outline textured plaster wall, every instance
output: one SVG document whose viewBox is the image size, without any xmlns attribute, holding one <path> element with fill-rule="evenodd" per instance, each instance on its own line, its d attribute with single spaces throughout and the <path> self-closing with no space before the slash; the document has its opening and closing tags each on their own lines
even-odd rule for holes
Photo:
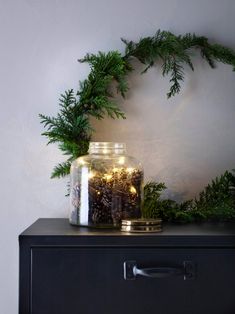
<svg viewBox="0 0 235 314">
<path fill-rule="evenodd" d="M 63 158 L 57 148 L 52 146 L 46 147 L 46 140 L 39 135 L 43 128 L 39 125 L 38 113 L 53 115 L 58 111 L 57 101 L 59 94 L 69 88 L 77 88 L 78 82 L 86 77 L 89 69 L 84 65 L 78 64 L 76 60 L 87 52 L 106 51 L 112 49 L 124 50 L 120 37 L 136 40 L 141 36 L 153 35 L 158 28 L 169 30 L 178 33 L 192 32 L 209 37 L 211 41 L 216 41 L 235 49 L 234 31 L 235 27 L 235 1 L 231 0 L 157 0 L 120 0 L 93 0 L 0 0 L 0 104 L 1 108 L 0 121 L 1 202 L 0 219 L 0 314 L 16 314 L 18 303 L 18 234 L 38 217 L 67 217 L 68 209 L 68 201 L 64 196 L 66 181 L 49 180 L 49 175 L 53 166 Z M 119 102 L 128 117 L 125 121 L 107 121 L 95 124 L 97 131 L 95 140 L 120 141 L 127 142 L 130 154 L 139 158 L 145 167 L 146 179 L 164 180 L 169 186 L 168 194 L 176 199 L 192 197 L 213 177 L 235 166 L 235 125 L 234 121 L 235 115 L 235 75 L 227 65 L 218 65 L 217 70 L 212 70 L 195 54 L 195 73 L 186 68 L 186 78 L 181 94 L 168 101 L 165 95 L 169 86 L 168 80 L 160 77 L 158 67 L 143 76 L 138 75 L 141 69 L 137 64 L 137 70 L 130 77 L 131 90 L 126 100 Z"/>
</svg>

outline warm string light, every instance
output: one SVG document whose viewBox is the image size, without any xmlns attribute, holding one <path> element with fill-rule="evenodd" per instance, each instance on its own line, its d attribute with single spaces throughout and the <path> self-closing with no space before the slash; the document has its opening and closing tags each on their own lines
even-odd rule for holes
<svg viewBox="0 0 235 314">
<path fill-rule="evenodd" d="M 122 172 L 126 172 L 127 174 L 131 174 L 133 173 L 135 169 L 131 167 L 126 168 L 120 167 L 115 167 L 109 172 L 111 173 L 106 173 L 103 175 L 103 179 L 104 179 L 108 182 L 112 179 L 114 174 L 120 175 Z M 90 170 L 88 175 L 88 179 L 90 179 L 94 178 L 97 174 L 97 173 L 91 170 Z M 80 162 L 83 164 L 86 162 L 83 160 Z"/>
<path fill-rule="evenodd" d="M 135 187 L 133 186 L 130 187 L 130 191 L 132 194 L 136 194 L 137 192 Z"/>
<path fill-rule="evenodd" d="M 123 156 L 119 157 L 118 162 L 121 166 L 122 165 L 125 163 L 125 158 L 126 157 Z"/>
<path fill-rule="evenodd" d="M 85 160 L 81 157 L 80 157 L 77 162 L 78 162 L 79 165 L 85 165 L 86 164 Z"/>
<path fill-rule="evenodd" d="M 112 169 L 110 173 L 108 173 L 102 174 L 102 178 L 107 182 L 109 182 L 113 180 L 115 175 L 119 175 L 117 176 L 119 177 L 121 173 L 126 172 L 127 174 L 131 174 L 133 173 L 135 169 L 131 167 L 126 168 L 120 167 L 116 167 L 112 168 Z M 97 172 L 90 170 L 88 175 L 88 179 L 93 179 L 96 175 L 97 177 Z M 129 189 L 129 192 L 134 195 L 138 194 L 136 189 L 132 184 Z M 97 195 L 100 195 L 100 191 L 97 191 Z"/>
<path fill-rule="evenodd" d="M 130 167 L 125 170 L 129 173 L 132 173 L 134 170 L 134 168 Z"/>
<path fill-rule="evenodd" d="M 88 175 L 88 178 L 91 179 L 95 176 L 95 173 L 92 171 L 90 171 Z"/>
<path fill-rule="evenodd" d="M 104 178 L 106 181 L 110 181 L 111 180 L 113 176 L 110 174 L 106 174 L 105 173 Z"/>
<path fill-rule="evenodd" d="M 106 173 L 101 175 L 102 177 L 107 183 L 113 181 L 111 180 L 115 180 L 115 178 L 116 174 L 119 178 L 122 172 L 122 174 L 125 172 L 129 175 L 133 173 L 135 170 L 134 168 L 130 167 L 126 168 L 120 167 L 121 168 L 115 167 L 109 172 L 111 173 Z M 92 179 L 97 176 L 97 172 L 90 170 L 88 175 L 88 179 Z M 137 194 L 137 190 L 136 189 L 132 184 L 129 189 L 128 189 L 131 194 L 135 195 Z M 101 194 L 100 191 L 97 191 L 97 195 L 99 195 Z M 126 180 L 125 178 L 124 180 Z"/>
</svg>

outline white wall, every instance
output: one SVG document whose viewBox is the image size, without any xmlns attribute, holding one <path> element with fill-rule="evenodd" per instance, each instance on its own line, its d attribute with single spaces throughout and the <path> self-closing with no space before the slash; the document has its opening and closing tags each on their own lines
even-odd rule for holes
<svg viewBox="0 0 235 314">
<path fill-rule="evenodd" d="M 64 196 L 66 181 L 50 180 L 49 175 L 53 166 L 63 159 L 56 147 L 50 146 L 46 147 L 46 139 L 41 137 L 42 127 L 39 123 L 38 113 L 55 114 L 58 109 L 57 100 L 60 93 L 69 88 L 77 88 L 78 82 L 86 77 L 89 69 L 84 65 L 80 65 L 76 60 L 87 52 L 107 51 L 113 49 L 124 50 L 120 37 L 136 40 L 141 36 L 153 35 L 158 28 L 169 30 L 175 33 L 195 32 L 235 49 L 234 31 L 235 27 L 235 1 L 231 0 L 157 0 L 99 0 L 0 0 L 0 103 L 1 107 L 0 124 L 1 143 L 0 148 L 1 180 L 0 240 L 0 314 L 16 314 L 18 303 L 18 234 L 39 217 L 67 217 L 68 200 Z M 144 164 L 147 178 L 166 181 L 169 187 L 168 194 L 176 198 L 193 196 L 214 176 L 234 167 L 235 141 L 235 103 L 235 75 L 227 65 L 218 65 L 217 70 L 212 70 L 196 56 L 194 74 L 186 68 L 186 80 L 180 95 L 168 101 L 165 95 L 169 86 L 167 79 L 162 79 L 156 67 L 143 77 L 135 73 L 130 78 L 131 90 L 126 101 L 120 103 L 127 115 L 127 121 L 107 121 L 97 124 L 97 132 L 95 136 L 97 140 L 126 141 L 131 154 L 139 158 Z"/>
</svg>

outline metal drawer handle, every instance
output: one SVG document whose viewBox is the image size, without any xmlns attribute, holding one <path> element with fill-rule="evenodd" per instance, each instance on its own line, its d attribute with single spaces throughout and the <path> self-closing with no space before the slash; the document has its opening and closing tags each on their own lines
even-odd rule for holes
<svg viewBox="0 0 235 314">
<path fill-rule="evenodd" d="M 162 278 L 167 277 L 180 275 L 184 273 L 182 269 L 178 268 L 161 267 L 153 268 L 146 268 L 140 269 L 135 266 L 134 265 L 133 270 L 134 276 L 140 275 L 141 276 L 155 278 Z"/>
<path fill-rule="evenodd" d="M 190 279 L 194 279 L 195 277 L 195 265 L 190 261 L 184 261 L 182 267 L 165 267 L 143 268 L 138 268 L 137 265 L 136 261 L 125 261 L 124 264 L 124 279 L 127 280 L 134 280 L 138 276 L 148 277 L 153 278 L 165 278 L 173 276 L 178 276 L 182 275 L 184 280 Z"/>
</svg>

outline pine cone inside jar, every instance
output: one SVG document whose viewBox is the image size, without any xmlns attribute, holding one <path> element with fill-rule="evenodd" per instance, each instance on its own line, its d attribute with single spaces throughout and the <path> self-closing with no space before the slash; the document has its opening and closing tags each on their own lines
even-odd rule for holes
<svg viewBox="0 0 235 314">
<path fill-rule="evenodd" d="M 141 171 L 134 169 L 130 171 L 124 168 L 115 168 L 115 170 L 106 171 L 106 173 L 100 172 L 96 172 L 96 176 L 91 178 L 89 181 L 89 213 L 88 215 L 90 224 L 112 224 L 116 225 L 120 224 L 122 219 L 135 218 L 139 218 L 141 215 L 140 205 L 141 197 L 141 186 L 143 175 Z"/>
</svg>

